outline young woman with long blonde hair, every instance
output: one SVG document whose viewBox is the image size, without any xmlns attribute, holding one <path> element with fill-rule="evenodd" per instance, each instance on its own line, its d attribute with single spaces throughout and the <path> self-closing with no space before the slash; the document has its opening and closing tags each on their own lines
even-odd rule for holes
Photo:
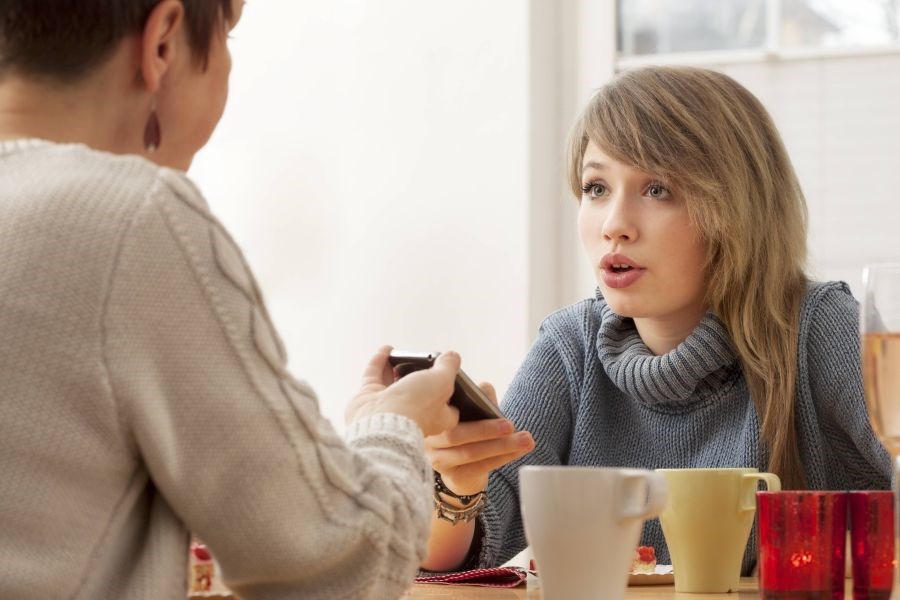
<svg viewBox="0 0 900 600">
<path fill-rule="evenodd" d="M 509 419 L 463 424 L 427 441 L 433 465 L 443 484 L 432 532 L 425 570 L 444 570 L 501 564 L 526 545 L 519 509 L 517 469 L 526 464 L 563 464 L 652 468 L 707 467 L 753 467 L 778 473 L 785 488 L 840 489 L 888 488 L 890 481 L 890 459 L 870 429 L 863 396 L 858 345 L 858 306 L 844 283 L 812 283 L 805 274 L 806 208 L 800 185 L 774 124 L 759 100 L 731 78 L 715 71 L 684 67 L 652 67 L 626 72 L 598 91 L 577 121 L 570 138 L 569 181 L 579 202 L 578 231 L 599 283 L 596 296 L 548 316 L 506 396 L 503 408 Z M 642 543 L 655 546 L 661 564 L 670 560 L 657 520 L 646 523 Z M 458 497 L 484 491 L 485 509 L 468 510 Z M 749 544 L 743 570 L 753 568 L 756 539 Z M 456 515 L 472 518 L 452 524 L 436 515 Z"/>
</svg>

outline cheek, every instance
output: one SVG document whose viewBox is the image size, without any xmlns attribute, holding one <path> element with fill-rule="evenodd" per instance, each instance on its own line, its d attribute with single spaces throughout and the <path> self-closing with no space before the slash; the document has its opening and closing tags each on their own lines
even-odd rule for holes
<svg viewBox="0 0 900 600">
<path fill-rule="evenodd" d="M 696 238 L 691 236 L 681 236 L 679 240 L 671 245 L 673 251 L 671 255 L 676 263 L 674 270 L 682 283 L 682 288 L 686 295 L 693 297 L 704 296 L 706 287 L 705 263 L 706 259 L 706 250 L 704 244 Z"/>
</svg>

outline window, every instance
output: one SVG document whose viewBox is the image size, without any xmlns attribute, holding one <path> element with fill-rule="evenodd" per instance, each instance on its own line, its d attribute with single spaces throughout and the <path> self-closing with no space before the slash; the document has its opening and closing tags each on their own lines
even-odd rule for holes
<svg viewBox="0 0 900 600">
<path fill-rule="evenodd" d="M 761 48 L 765 42 L 765 0 L 619 0 L 619 50 L 622 56 L 629 56 L 734 49 Z"/>
<path fill-rule="evenodd" d="M 659 59 L 660 55 L 690 55 L 693 63 L 701 55 L 714 53 L 719 61 L 726 54 L 756 59 L 775 56 L 790 56 L 792 52 L 850 51 L 861 48 L 900 48 L 900 0 L 724 0 L 618 0 L 618 52 L 621 61 L 643 57 Z"/>
<path fill-rule="evenodd" d="M 782 46 L 846 47 L 897 44 L 900 40 L 898 34 L 900 1 L 896 0 L 855 0 L 851 3 L 844 0 L 781 0 L 781 15 L 780 42 Z"/>
</svg>

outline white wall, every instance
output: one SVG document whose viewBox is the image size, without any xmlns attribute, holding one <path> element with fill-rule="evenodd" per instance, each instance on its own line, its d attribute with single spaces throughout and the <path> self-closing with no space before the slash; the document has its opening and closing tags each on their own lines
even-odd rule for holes
<svg viewBox="0 0 900 600">
<path fill-rule="evenodd" d="M 216 133 L 191 170 L 213 208 L 243 248 L 257 276 L 289 353 L 291 372 L 310 381 L 319 393 L 322 411 L 341 428 L 344 403 L 356 390 L 361 369 L 373 350 L 383 342 L 412 350 L 458 350 L 471 377 L 493 381 L 502 394 L 533 338 L 535 313 L 548 312 L 554 301 L 546 296 L 531 303 L 532 234 L 552 244 L 557 230 L 550 222 L 533 227 L 531 216 L 531 143 L 529 85 L 535 76 L 529 62 L 531 3 L 514 0 L 438 2 L 434 0 L 348 0 L 324 2 L 267 1 L 249 3 L 231 45 L 234 61 L 229 107 Z"/>
<path fill-rule="evenodd" d="M 591 294 L 594 282 L 575 235 L 575 204 L 565 188 L 563 142 L 572 120 L 594 90 L 614 74 L 615 0 L 512 0 L 440 2 L 436 0 L 336 0 L 327 4 L 269 0 L 250 4 L 232 42 L 235 65 L 229 106 L 217 133 L 191 169 L 213 207 L 243 247 L 259 279 L 289 352 L 292 372 L 311 381 L 320 393 L 323 412 L 339 424 L 345 401 L 356 389 L 359 372 L 371 350 L 383 342 L 410 349 L 457 349 L 472 377 L 493 381 L 502 395 L 546 313 Z M 870 260 L 900 259 L 896 232 L 900 214 L 890 183 L 900 159 L 900 115 L 895 100 L 900 88 L 900 54 L 716 65 L 747 85 L 771 109 L 799 173 L 810 207 L 811 271 L 821 279 L 846 279 L 858 295 L 861 267 Z"/>
</svg>

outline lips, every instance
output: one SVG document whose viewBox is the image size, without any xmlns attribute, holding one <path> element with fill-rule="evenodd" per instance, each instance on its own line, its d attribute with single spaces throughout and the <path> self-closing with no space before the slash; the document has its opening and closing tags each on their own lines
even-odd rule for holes
<svg viewBox="0 0 900 600">
<path fill-rule="evenodd" d="M 600 264 L 602 281 L 608 286 L 612 288 L 625 288 L 636 282 L 646 271 L 646 269 L 625 255 L 616 253 L 617 254 L 608 254 L 603 257 Z"/>
</svg>

